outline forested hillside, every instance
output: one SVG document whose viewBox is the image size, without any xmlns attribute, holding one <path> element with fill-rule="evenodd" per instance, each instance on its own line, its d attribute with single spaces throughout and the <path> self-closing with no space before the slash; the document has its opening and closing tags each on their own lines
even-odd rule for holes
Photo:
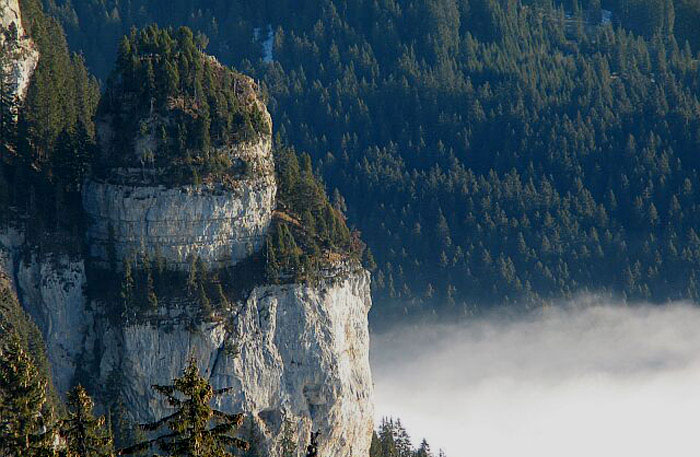
<svg viewBox="0 0 700 457">
<path fill-rule="evenodd" d="M 411 313 L 429 309 L 470 313 L 478 304 L 513 303 L 535 306 L 544 300 L 584 292 L 609 292 L 626 298 L 659 301 L 681 298 L 699 299 L 700 262 L 698 152 L 700 145 L 700 74 L 698 69 L 699 3 L 687 0 L 626 0 L 580 4 L 491 0 L 340 1 L 224 2 L 130 2 L 95 0 L 77 3 L 51 3 L 48 8 L 60 17 L 75 48 L 84 50 L 88 64 L 102 76 L 111 57 L 100 53 L 106 42 L 115 42 L 133 23 L 185 23 L 209 35 L 208 51 L 266 83 L 277 130 L 287 142 L 310 153 L 317 168 L 346 198 L 349 221 L 359 227 L 378 260 L 374 283 L 378 314 Z M 268 24 L 272 34 L 272 55 L 265 51 Z"/>
<path fill-rule="evenodd" d="M 40 0 L 23 0 L 21 4 L 24 27 L 35 43 L 40 56 L 21 109 L 15 111 L 14 102 L 3 95 L 0 104 L 0 112 L 12 111 L 18 115 L 6 116 L 1 124 L 0 159 L 0 212 L 8 216 L 0 221 L 4 224 L 12 219 L 9 215 L 25 214 L 28 221 L 27 228 L 29 235 L 62 248 L 75 249 L 81 238 L 76 229 L 82 225 L 80 198 L 80 189 L 84 178 L 88 175 L 94 151 L 94 127 L 93 118 L 100 95 L 98 82 L 88 71 L 81 56 L 70 51 L 60 24 L 53 18 L 44 14 Z M 62 229 L 71 242 L 64 237 L 57 238 L 46 233 Z M 9 58 L 0 53 L 0 59 Z"/>
</svg>

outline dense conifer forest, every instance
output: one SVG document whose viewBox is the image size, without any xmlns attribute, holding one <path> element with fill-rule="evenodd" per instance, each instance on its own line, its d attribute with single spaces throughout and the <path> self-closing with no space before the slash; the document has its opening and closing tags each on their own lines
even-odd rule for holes
<svg viewBox="0 0 700 457">
<path fill-rule="evenodd" d="M 158 259 L 135 255 L 109 283 L 87 293 L 113 294 L 118 320 L 154 310 L 178 292 L 200 305 L 205 316 L 227 308 L 243 289 L 259 282 L 316 281 L 330 264 L 361 262 L 372 270 L 377 320 L 430 313 L 470 315 L 498 304 L 527 309 L 581 293 L 604 293 L 630 300 L 661 302 L 678 299 L 700 300 L 700 2 L 696 0 L 538 0 L 222 1 L 22 0 L 23 21 L 41 56 L 21 110 L 0 91 L 0 223 L 21 223 L 33 248 L 77 253 L 85 249 L 81 188 L 87 176 L 117 167 L 144 166 L 122 152 L 138 134 L 159 138 L 149 166 L 169 169 L 172 184 L 191 183 L 209 175 L 218 178 L 233 167 L 216 149 L 274 133 L 278 206 L 264 249 L 231 271 L 209 271 L 194 258 L 187 275 L 168 271 Z M 171 386 L 160 386 L 166 396 L 176 391 L 200 398 L 197 434 L 147 442 L 130 424 L 120 423 L 119 402 L 108 404 L 111 423 L 93 414 L 88 391 L 77 385 L 62 405 L 54 391 L 40 333 L 21 308 L 5 277 L 0 279 L 0 453 L 11 455 L 51 455 L 58 435 L 67 455 L 114 455 L 116 445 L 138 453 L 152 445 L 178 456 L 206 433 L 213 390 L 193 366 Z M 438 454 L 424 441 L 415 448 L 400 422 L 386 419 L 374 436 L 370 457 L 425 457 Z M 241 426 L 240 416 L 230 414 L 207 445 L 216 451 L 236 447 L 253 457 L 256 448 L 227 435 Z M 254 77 L 274 119 L 274 132 L 238 89 L 243 73 Z M 98 153 L 95 118 L 115 116 L 120 124 L 112 149 Z M 174 122 L 142 123 L 144 117 L 174 117 Z M 205 57 L 206 51 L 238 71 Z M 0 89 L 10 76 L 0 72 Z M 172 431 L 183 424 L 162 422 Z"/>
<path fill-rule="evenodd" d="M 4 95 L 0 108 L 2 112 L 14 111 L 12 115 L 4 116 L 0 146 L 0 209 L 6 216 L 24 214 L 31 223 L 27 224 L 28 234 L 45 245 L 76 250 L 83 233 L 76 229 L 82 226 L 82 210 L 80 200 L 80 190 L 84 180 L 89 173 L 95 149 L 94 140 L 94 115 L 100 96 L 98 81 L 88 71 L 81 56 L 70 51 L 60 24 L 54 19 L 45 15 L 40 1 L 29 0 L 21 2 L 25 29 L 32 38 L 41 56 L 31 81 L 25 101 L 18 111 L 14 106 L 14 101 Z M 65 235 L 58 238 L 48 234 L 60 231 Z M 7 217 L 2 222 L 7 222 L 13 218 Z M 6 78 L 10 75 L 0 75 L 0 79 Z M 0 54 L 0 59 L 9 58 Z"/>
<path fill-rule="evenodd" d="M 169 177 L 171 181 L 188 182 L 212 175 L 219 177 L 234 168 L 225 147 L 241 142 L 253 142 L 263 135 L 270 135 L 270 126 L 255 101 L 257 95 L 245 77 L 204 54 L 207 39 L 201 35 L 195 36 L 189 28 L 182 27 L 177 30 L 161 29 L 152 25 L 138 32 L 134 29 L 120 41 L 116 64 L 110 76 L 98 110 L 98 119 L 109 119 L 112 134 L 100 159 L 98 170 L 111 169 L 117 167 L 158 169 L 161 178 Z M 136 147 L 137 140 L 147 144 Z"/>
<path fill-rule="evenodd" d="M 75 49 L 81 49 L 94 72 L 103 77 L 113 57 L 101 53 L 105 43 L 114 43 L 136 23 L 187 24 L 209 37 L 208 50 L 264 83 L 277 131 L 286 142 L 310 154 L 314 166 L 345 198 L 349 221 L 359 229 L 373 252 L 378 266 L 374 276 L 375 314 L 384 315 L 439 311 L 469 313 L 496 303 L 532 307 L 545 301 L 584 292 L 605 293 L 633 300 L 699 299 L 700 262 L 698 152 L 700 141 L 699 2 L 690 0 L 624 0 L 573 2 L 466 0 L 267 2 L 131 2 L 94 0 L 87 2 L 47 2 L 48 9 L 60 18 Z"/>
</svg>

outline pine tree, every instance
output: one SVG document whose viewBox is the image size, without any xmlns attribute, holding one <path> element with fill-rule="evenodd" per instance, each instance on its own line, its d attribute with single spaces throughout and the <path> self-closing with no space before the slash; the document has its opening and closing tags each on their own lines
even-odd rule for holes
<svg viewBox="0 0 700 457">
<path fill-rule="evenodd" d="M 172 385 L 155 385 L 154 389 L 166 398 L 169 405 L 176 409 L 174 413 L 155 422 L 140 426 L 143 430 L 152 432 L 166 426 L 169 431 L 153 439 L 142 442 L 120 451 L 120 454 L 133 454 L 155 446 L 170 457 L 230 457 L 234 455 L 230 449 L 248 450 L 248 443 L 231 435 L 236 433 L 243 421 L 243 415 L 226 413 L 212 408 L 209 402 L 216 396 L 226 393 L 230 388 L 214 390 L 207 380 L 201 376 L 195 360 L 191 358 L 182 376 L 175 379 Z"/>
<path fill-rule="evenodd" d="M 0 159 L 5 158 L 14 147 L 15 132 L 16 122 L 14 109 L 15 101 L 12 90 L 11 75 L 8 70 L 9 64 L 9 59 L 7 51 L 3 48 L 0 48 L 0 142 Z"/>
<path fill-rule="evenodd" d="M 371 457 L 382 457 L 382 444 L 376 431 L 373 431 L 370 448 L 369 455 Z"/>
<path fill-rule="evenodd" d="M 45 413 L 47 382 L 39 373 L 29 354 L 23 349 L 19 336 L 11 332 L 0 350 L 0 455 L 7 457 L 33 457 L 53 455 L 53 449 L 51 445 L 52 434 L 47 428 Z"/>
<path fill-rule="evenodd" d="M 397 419 L 395 423 L 394 434 L 394 438 L 398 457 L 412 457 L 412 446 L 409 435 L 406 430 L 401 423 L 400 419 Z"/>
<path fill-rule="evenodd" d="M 65 441 L 67 452 L 67 457 L 105 457 L 112 456 L 112 440 L 105 426 L 105 417 L 95 418 L 92 413 L 93 401 L 83 387 L 79 385 L 67 393 L 67 416 L 60 421 L 59 432 L 61 436 Z"/>
<path fill-rule="evenodd" d="M 433 457 L 430 447 L 428 443 L 425 439 L 423 439 L 415 455 L 417 457 Z"/>
<path fill-rule="evenodd" d="M 379 440 L 381 444 L 381 455 L 387 457 L 398 457 L 398 452 L 396 442 L 396 428 L 393 420 L 382 419 L 382 422 L 379 429 Z"/>
</svg>

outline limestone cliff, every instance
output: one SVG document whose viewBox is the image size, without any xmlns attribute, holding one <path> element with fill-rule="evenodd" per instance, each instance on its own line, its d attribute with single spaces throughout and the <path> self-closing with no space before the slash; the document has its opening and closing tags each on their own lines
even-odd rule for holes
<svg viewBox="0 0 700 457">
<path fill-rule="evenodd" d="M 170 267 L 185 270 L 193 257 L 198 257 L 214 268 L 232 265 L 259 249 L 269 226 L 275 201 L 276 187 L 271 171 L 238 181 L 236 189 L 215 184 L 187 185 L 173 187 L 145 185 L 140 183 L 114 183 L 103 180 L 90 180 L 86 184 L 83 196 L 83 204 L 91 222 L 87 233 L 92 259 L 104 265 L 109 264 L 109 252 L 112 247 L 118 267 L 124 258 L 145 251 L 152 257 L 162 255 Z M 270 143 L 266 141 L 255 145 L 262 160 L 271 162 Z"/>
<path fill-rule="evenodd" d="M 266 284 L 262 274 L 246 285 L 235 282 L 239 276 L 226 277 L 235 291 L 214 310 L 203 305 L 207 300 L 193 294 L 165 295 L 148 309 L 137 309 L 120 294 L 99 293 L 106 285 L 93 279 L 113 280 L 118 289 L 124 283 L 125 271 L 118 271 L 124 259 L 144 253 L 162 260 L 173 277 L 185 277 L 192 260 L 198 258 L 207 266 L 196 271 L 227 272 L 259 261 L 253 254 L 264 243 L 276 203 L 277 186 L 271 146 L 271 120 L 251 79 L 235 74 L 229 99 L 235 106 L 252 109 L 256 135 L 230 136 L 199 151 L 185 150 L 181 161 L 160 166 L 168 156 L 168 129 L 154 129 L 155 122 L 167 128 L 175 110 L 187 111 L 178 115 L 199 120 L 198 104 L 180 97 L 168 98 L 156 115 L 152 108 L 132 112 L 145 113 L 134 142 L 110 141 L 113 116 L 127 112 L 117 104 L 98 123 L 97 130 L 112 159 L 124 152 L 126 157 L 114 166 L 105 166 L 84 182 L 82 200 L 88 223 L 83 254 L 55 252 L 43 245 L 40 249 L 21 228 L 21 217 L 14 222 L 0 218 L 0 276 L 9 281 L 20 303 L 41 331 L 56 388 L 62 395 L 78 381 L 88 386 L 102 410 L 118 397 L 134 421 L 154 420 L 168 413 L 167 405 L 154 395 L 151 384 L 167 383 L 181 374 L 189 357 L 195 357 L 201 370 L 215 388 L 232 387 L 231 395 L 220 398 L 220 408 L 231 412 L 242 411 L 248 414 L 247 426 L 263 455 L 281 456 L 283 435 L 297 438 L 296 455 L 303 455 L 310 431 L 319 432 L 319 454 L 328 457 L 355 457 L 368 455 L 372 431 L 372 385 L 369 364 L 368 312 L 371 305 L 369 274 L 347 256 L 327 255 L 329 264 L 315 281 L 285 284 Z M 217 173 L 189 181 L 168 175 L 192 157 L 217 157 Z M 16 0 L 0 0 L 3 28 L 21 20 Z M 20 36 L 13 50 L 26 46 L 21 68 L 28 69 L 36 58 L 20 24 L 12 27 Z M 160 136 L 159 161 L 153 159 L 153 131 L 166 132 Z M 21 70 L 17 79 L 17 93 L 25 91 L 28 72 Z M 206 57 L 217 75 L 224 67 Z M 192 166 L 191 179 L 207 167 Z M 302 223 L 288 216 L 299 232 L 304 230 Z M 171 289 L 188 288 L 175 280 Z M 142 100 L 125 96 L 137 106 Z M 129 312 L 114 312 L 130 305 Z"/>
<path fill-rule="evenodd" d="M 370 444 L 373 414 L 367 314 L 371 305 L 369 273 L 359 270 L 315 284 L 266 285 L 255 288 L 246 299 L 234 305 L 235 313 L 192 325 L 186 308 L 163 310 L 137 322 L 116 324 L 102 313 L 103 303 L 87 301 L 84 292 L 86 278 L 82 260 L 54 254 L 21 256 L 17 253 L 22 241 L 18 233 L 5 230 L 0 238 L 5 259 L 14 258 L 14 279 L 21 302 L 42 331 L 57 390 L 64 393 L 80 375 L 88 375 L 99 402 L 102 398 L 98 387 L 117 388 L 125 405 L 136 420 L 151 420 L 167 413 L 167 407 L 149 388 L 153 383 L 165 383 L 180 374 L 189 356 L 196 358 L 202 371 L 215 387 L 234 387 L 231 395 L 222 397 L 220 407 L 226 410 L 248 412 L 264 455 L 280 456 L 283 427 L 290 427 L 294 436 L 300 437 L 296 455 L 303 455 L 304 441 L 310 431 L 320 431 L 320 455 L 346 457 L 367 455 Z M 4 269 L 13 269 L 6 259 Z"/>
<path fill-rule="evenodd" d="M 87 235 L 91 259 L 105 267 L 112 261 L 118 269 L 125 258 L 146 252 L 151 257 L 162 256 L 171 268 L 186 270 L 192 259 L 199 258 L 212 268 L 219 268 L 233 265 L 260 249 L 271 220 L 277 189 L 274 174 L 271 135 L 268 131 L 255 140 L 220 147 L 217 152 L 246 171 L 229 174 L 224 179 L 200 184 L 165 184 L 158 179 L 160 170 L 118 168 L 110 169 L 108 176 L 87 180 L 83 193 L 83 205 L 90 221 Z M 104 119 L 99 125 L 103 144 L 109 143 L 107 131 L 111 129 Z M 257 103 L 257 107 L 263 114 L 267 126 L 271 125 L 270 116 L 263 104 Z M 110 260 L 111 250 L 115 258 Z M 137 146 L 144 141 L 136 140 Z"/>
<path fill-rule="evenodd" d="M 31 76 L 38 62 L 39 55 L 33 42 L 26 34 L 22 21 L 22 17 L 18 0 L 0 0 L 0 51 L 8 56 L 5 70 L 10 76 L 10 93 L 19 100 L 23 100 L 27 90 Z"/>
<path fill-rule="evenodd" d="M 191 328 L 174 316 L 161 316 L 157 323 L 141 324 L 103 330 L 98 353 L 102 354 L 99 364 L 102 383 L 106 383 L 113 370 L 121 375 L 120 391 L 130 410 L 141 420 L 153 420 L 167 414 L 167 407 L 148 386 L 166 383 L 181 372 L 189 356 L 194 356 L 215 387 L 234 387 L 232 395 L 222 397 L 220 407 L 230 411 L 241 410 L 252 413 L 266 455 L 278 455 L 285 422 L 292 426 L 296 436 L 307 437 L 311 430 L 320 431 L 320 454 L 330 456 L 359 456 L 368 454 L 372 427 L 372 388 L 368 357 L 369 342 L 367 316 L 370 306 L 369 275 L 362 271 L 339 280 L 314 286 L 306 285 L 267 286 L 254 289 L 246 301 L 238 304 L 239 309 L 232 321 L 205 322 Z M 300 441 L 297 456 L 302 454 L 305 443 Z"/>
</svg>

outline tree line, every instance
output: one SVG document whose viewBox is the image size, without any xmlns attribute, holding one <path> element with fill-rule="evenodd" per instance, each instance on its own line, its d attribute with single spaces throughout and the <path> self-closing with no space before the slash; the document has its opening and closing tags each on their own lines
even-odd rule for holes
<svg viewBox="0 0 700 457">
<path fill-rule="evenodd" d="M 369 456 L 372 457 L 444 457 L 447 455 L 440 449 L 434 452 L 428 442 L 424 438 L 416 448 L 412 445 L 411 438 L 402 423 L 400 419 L 388 418 L 383 418 L 377 428 L 373 433 Z"/>
<path fill-rule="evenodd" d="M 345 197 L 348 218 L 371 248 L 378 267 L 373 284 L 377 315 L 435 312 L 469 314 L 496 304 L 515 304 L 527 308 L 582 292 L 603 293 L 630 300 L 698 299 L 698 164 L 695 152 L 700 142 L 698 50 L 698 2 L 663 0 L 560 2 L 501 0 L 323 1 L 225 2 L 149 4 L 94 2 L 79 7 L 52 9 L 62 18 L 72 40 L 99 73 L 103 67 L 86 38 L 88 31 L 104 22 L 93 13 L 104 10 L 112 31 L 150 20 L 166 25 L 181 21 L 210 36 L 209 50 L 264 83 L 277 131 L 286 143 L 309 153 L 314 168 Z M 273 29 L 273 62 L 262 60 L 261 41 L 254 39 L 253 29 L 269 26 Z M 611 22 L 603 21 L 602 9 L 612 11 Z"/>
</svg>

